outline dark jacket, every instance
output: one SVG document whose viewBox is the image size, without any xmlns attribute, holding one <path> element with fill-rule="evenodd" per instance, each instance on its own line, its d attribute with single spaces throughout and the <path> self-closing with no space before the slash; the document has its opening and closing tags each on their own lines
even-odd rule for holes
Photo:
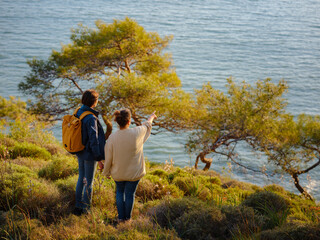
<svg viewBox="0 0 320 240">
<path fill-rule="evenodd" d="M 86 146 L 84 150 L 76 154 L 78 158 L 89 161 L 99 161 L 104 159 L 104 155 L 105 137 L 103 128 L 98 119 L 99 112 L 98 112 L 91 108 L 83 104 L 75 116 L 79 117 L 83 112 L 88 111 L 92 112 L 96 117 L 91 114 L 86 116 L 82 119 L 82 143 Z"/>
</svg>

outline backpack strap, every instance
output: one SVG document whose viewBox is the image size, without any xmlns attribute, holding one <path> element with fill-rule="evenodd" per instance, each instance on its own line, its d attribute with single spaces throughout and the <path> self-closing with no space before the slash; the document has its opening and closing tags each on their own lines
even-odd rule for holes
<svg viewBox="0 0 320 240">
<path fill-rule="evenodd" d="M 74 112 L 73 115 L 75 116 L 80 108 L 79 106 Z"/>
<path fill-rule="evenodd" d="M 81 120 L 86 116 L 92 114 L 96 119 L 97 117 L 93 113 L 89 111 L 86 111 L 82 113 L 79 117 L 80 121 Z M 73 114 L 75 117 L 78 111 L 81 107 L 78 107 L 74 112 Z"/>
<path fill-rule="evenodd" d="M 88 115 L 92 114 L 96 119 L 96 117 L 93 113 L 89 111 L 86 111 L 82 113 L 79 118 L 81 120 Z"/>
</svg>

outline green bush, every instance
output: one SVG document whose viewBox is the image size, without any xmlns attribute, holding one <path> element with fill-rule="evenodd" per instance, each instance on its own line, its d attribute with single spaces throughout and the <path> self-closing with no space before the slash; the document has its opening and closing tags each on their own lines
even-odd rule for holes
<svg viewBox="0 0 320 240">
<path fill-rule="evenodd" d="M 189 177 L 176 177 L 173 182 L 173 184 L 183 191 L 185 196 L 187 196 L 196 197 L 200 199 L 205 200 L 209 199 L 211 195 L 210 190 L 206 187 L 201 178 L 191 176 Z"/>
<path fill-rule="evenodd" d="M 9 152 L 7 147 L 3 145 L 0 145 L 0 159 L 7 158 L 9 156 Z"/>
<path fill-rule="evenodd" d="M 142 200 L 144 202 L 152 200 L 161 199 L 162 199 L 167 196 L 179 197 L 183 195 L 183 192 L 179 190 L 180 189 L 173 185 L 169 185 L 169 184 L 166 179 L 158 177 L 159 176 L 153 175 L 146 175 L 140 182 L 137 189 L 136 194 L 136 196 Z"/>
<path fill-rule="evenodd" d="M 267 191 L 276 192 L 284 194 L 286 192 L 284 188 L 280 186 L 275 184 L 270 184 L 272 185 L 268 185 L 264 187 L 264 190 Z"/>
<path fill-rule="evenodd" d="M 213 184 L 219 185 L 220 187 L 221 183 L 221 179 L 218 177 L 209 177 L 208 181 Z"/>
<path fill-rule="evenodd" d="M 158 176 L 162 178 L 166 178 L 165 179 L 168 177 L 168 173 L 162 169 L 156 169 L 154 170 L 149 173 L 150 175 L 154 175 Z"/>
<path fill-rule="evenodd" d="M 242 204 L 245 206 L 251 207 L 256 210 L 259 214 L 263 215 L 268 219 L 265 223 L 264 229 L 268 229 L 273 228 L 277 226 L 280 226 L 285 223 L 287 217 L 289 212 L 288 204 L 284 198 L 275 193 L 267 191 L 260 191 L 262 192 L 257 192 L 248 196 L 248 198 L 244 200 Z"/>
<path fill-rule="evenodd" d="M 72 195 L 72 197 L 75 193 L 75 190 L 78 178 L 78 175 L 72 175 L 66 178 L 56 180 L 54 183 L 63 194 Z"/>
<path fill-rule="evenodd" d="M 320 223 L 320 206 L 318 205 L 314 202 L 309 200 L 303 199 L 296 200 L 290 199 L 290 214 L 289 218 L 291 221 L 295 221 L 299 222 L 304 221 L 302 222 L 316 223 Z"/>
<path fill-rule="evenodd" d="M 9 152 L 11 158 L 14 159 L 18 157 L 23 157 L 40 158 L 48 160 L 51 158 L 51 154 L 45 149 L 34 144 L 26 142 L 22 142 L 24 143 L 16 143 L 12 148 L 11 147 Z"/>
<path fill-rule="evenodd" d="M 66 178 L 77 173 L 78 171 L 78 164 L 76 160 L 73 156 L 62 155 L 60 156 L 55 156 L 51 162 L 46 166 L 39 171 L 39 176 L 46 179 L 54 181 L 61 178 Z"/>
<path fill-rule="evenodd" d="M 235 180 L 231 180 L 226 182 L 221 185 L 224 188 L 238 188 L 244 190 L 251 190 L 252 188 L 252 184 L 242 182 Z"/>
<path fill-rule="evenodd" d="M 169 174 L 168 175 L 168 179 L 170 183 L 174 181 L 173 180 L 177 177 L 187 177 L 187 176 L 191 177 L 191 174 L 179 168 L 178 168 L 176 169 L 175 170 L 175 171 Z"/>
<path fill-rule="evenodd" d="M 178 234 L 182 239 L 191 239 L 189 240 L 198 239 L 213 239 L 222 237 L 226 229 L 225 221 L 225 217 L 218 208 L 212 207 L 206 207 L 199 205 L 198 207 L 188 212 L 186 212 L 180 217 L 175 220 L 173 224 L 174 228 Z"/>
<path fill-rule="evenodd" d="M 172 228 L 173 226 L 173 222 L 180 217 L 186 212 L 188 212 L 196 208 L 201 204 L 205 204 L 203 202 L 195 198 L 187 198 L 183 197 L 185 198 L 177 199 L 165 200 L 160 204 L 155 207 L 150 209 L 149 214 L 155 223 L 160 225 L 160 226 L 168 228 Z"/>
<path fill-rule="evenodd" d="M 280 228 L 276 228 L 272 230 L 269 230 L 263 231 L 258 235 L 260 240 L 320 240 L 320 224 L 314 225 L 316 224 L 310 224 L 308 225 L 292 225 Z"/>
<path fill-rule="evenodd" d="M 67 153 L 65 149 L 60 145 L 56 143 L 46 143 L 48 144 L 44 144 L 42 147 L 46 149 L 51 155 L 62 154 L 63 154 Z"/>
<path fill-rule="evenodd" d="M 94 180 L 93 189 L 93 196 L 92 201 L 94 205 L 100 209 L 116 210 L 115 209 L 115 184 L 113 180 L 107 178 L 100 173 L 97 173 Z"/>
<path fill-rule="evenodd" d="M 0 210 L 6 210 L 13 207 L 13 206 L 18 205 L 22 208 L 26 210 L 30 215 L 34 215 L 38 216 L 39 211 L 45 211 L 55 205 L 59 202 L 60 194 L 57 188 L 52 184 L 42 179 L 38 179 L 37 174 L 26 167 L 13 164 L 7 165 L 7 170 L 3 175 L 3 181 L 0 182 Z"/>
<path fill-rule="evenodd" d="M 225 230 L 225 217 L 217 207 L 210 206 L 199 200 L 195 198 L 183 198 L 181 199 L 167 200 L 163 202 L 149 211 L 151 218 L 154 222 L 162 227 L 169 228 L 174 228 L 175 230 L 182 239 L 212 239 L 216 237 L 222 237 Z"/>
<path fill-rule="evenodd" d="M 17 142 L 13 139 L 1 134 L 0 137 L 0 145 L 2 145 L 8 147 L 13 147 Z"/>
<path fill-rule="evenodd" d="M 244 236 L 249 236 L 253 233 L 257 232 L 261 229 L 264 224 L 264 217 L 256 214 L 255 213 L 253 208 L 244 206 L 222 206 L 221 210 L 223 214 L 225 214 L 227 221 L 227 225 L 226 238 L 230 238 L 230 237 L 239 235 Z"/>
</svg>

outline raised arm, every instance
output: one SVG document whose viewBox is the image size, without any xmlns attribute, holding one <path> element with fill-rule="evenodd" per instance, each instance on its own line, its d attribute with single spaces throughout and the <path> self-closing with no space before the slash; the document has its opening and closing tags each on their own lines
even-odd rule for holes
<svg viewBox="0 0 320 240">
<path fill-rule="evenodd" d="M 153 120 L 157 118 L 157 116 L 155 114 L 156 111 L 154 111 L 149 117 L 147 121 L 151 123 L 149 124 L 152 124 Z"/>
</svg>

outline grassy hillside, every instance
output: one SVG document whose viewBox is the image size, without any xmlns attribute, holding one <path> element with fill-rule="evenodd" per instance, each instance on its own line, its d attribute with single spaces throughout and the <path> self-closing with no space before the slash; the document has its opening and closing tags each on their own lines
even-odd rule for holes
<svg viewBox="0 0 320 240">
<path fill-rule="evenodd" d="M 320 205 L 289 192 L 277 185 L 270 185 L 263 188 L 224 177 L 213 171 L 203 172 L 188 168 L 176 168 L 169 162 L 162 164 L 147 163 L 147 174 L 138 185 L 132 222 L 116 224 L 117 213 L 115 203 L 115 183 L 98 172 L 95 179 L 92 210 L 89 214 L 78 217 L 71 214 L 75 199 L 75 189 L 77 178 L 77 161 L 75 157 L 66 153 L 59 143 L 49 132 L 45 132 L 43 123 L 22 110 L 24 105 L 16 100 L 8 101 L 0 99 L 0 117 L 1 121 L 0 150 L 0 239 L 162 239 L 304 239 L 320 239 Z"/>
</svg>

